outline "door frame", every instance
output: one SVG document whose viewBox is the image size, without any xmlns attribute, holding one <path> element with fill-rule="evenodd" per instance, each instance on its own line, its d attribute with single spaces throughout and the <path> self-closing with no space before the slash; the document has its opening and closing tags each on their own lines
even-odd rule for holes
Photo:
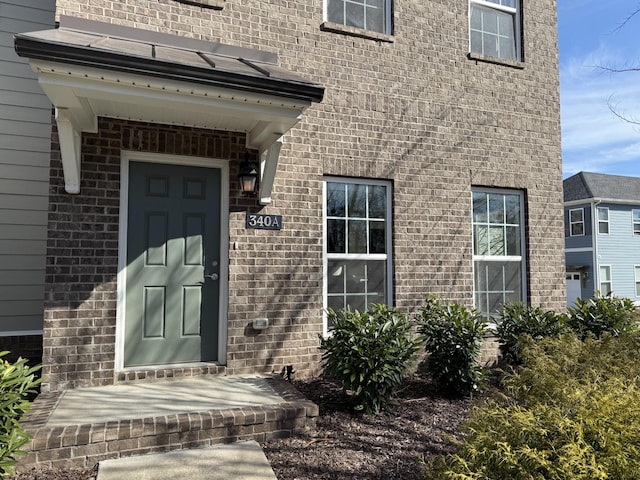
<svg viewBox="0 0 640 480">
<path fill-rule="evenodd" d="M 121 155 L 118 260 L 117 293 L 115 355 L 115 371 L 120 372 L 138 370 L 146 370 L 180 368 L 207 364 L 226 365 L 228 294 L 229 246 L 229 164 L 227 160 L 176 155 L 150 153 L 122 150 Z M 218 360 L 214 362 L 181 363 L 124 367 L 125 322 L 126 302 L 126 267 L 128 230 L 129 182 L 129 165 L 131 161 L 182 166 L 190 166 L 219 169 L 221 174 L 220 179 L 220 242 L 219 299 Z"/>
</svg>

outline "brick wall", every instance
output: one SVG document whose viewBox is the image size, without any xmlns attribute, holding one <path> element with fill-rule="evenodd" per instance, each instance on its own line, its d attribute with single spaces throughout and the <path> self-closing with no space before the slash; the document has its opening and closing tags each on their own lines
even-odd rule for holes
<svg viewBox="0 0 640 480">
<path fill-rule="evenodd" d="M 294 364 L 298 371 L 311 371 L 317 364 L 317 339 L 322 323 L 322 179 L 325 174 L 393 180 L 394 301 L 399 307 L 413 309 L 428 292 L 471 305 L 473 288 L 470 200 L 472 186 L 512 188 L 526 191 L 527 252 L 529 300 L 531 304 L 562 310 L 565 302 L 557 42 L 554 0 L 528 0 L 523 9 L 524 62 L 517 67 L 468 59 L 468 3 L 437 0 L 395 1 L 393 37 L 385 41 L 321 30 L 323 0 L 245 2 L 227 0 L 218 11 L 168 0 L 126 0 L 108 3 L 89 0 L 59 0 L 57 13 L 270 51 L 278 53 L 281 65 L 327 87 L 324 101 L 309 108 L 300 123 L 285 138 L 273 192 L 273 202 L 264 212 L 284 215 L 285 228 L 280 232 L 244 230 L 243 207 L 231 202 L 228 366 L 234 372 L 278 370 L 287 364 Z M 53 360 L 50 375 L 55 374 L 58 387 L 111 382 L 113 378 L 116 244 L 118 188 L 118 148 L 136 148 L 132 128 L 155 133 L 163 128 L 102 120 L 100 134 L 83 136 L 83 191 L 79 198 L 63 194 L 61 180 L 53 187 L 49 279 L 51 286 L 46 320 L 45 357 Z M 269 316 L 273 326 L 259 334 L 247 327 L 256 316 Z M 236 159 L 243 139 L 227 133 L 229 159 Z M 184 130 L 186 141 L 218 134 Z M 104 254 L 107 263 L 93 259 L 92 249 Z M 63 236 L 56 238 L 58 222 L 65 223 Z M 60 178 L 59 163 L 54 163 L 54 178 Z M 82 334 L 95 331 L 103 341 Z"/>
<path fill-rule="evenodd" d="M 245 139 L 243 134 L 154 125 L 100 118 L 98 133 L 82 135 L 82 190 L 80 195 L 66 194 L 55 134 L 51 178 L 44 345 L 44 391 L 94 385 L 105 385 L 120 381 L 222 372 L 226 369 L 213 366 L 164 370 L 154 370 L 115 374 L 117 283 L 121 150 L 127 150 L 226 159 L 230 161 L 231 192 L 230 207 L 230 233 L 234 243 L 230 253 L 229 289 L 228 372 L 270 371 L 291 363 L 308 368 L 317 361 L 315 333 L 305 332 L 301 322 L 318 315 L 318 305 L 307 301 L 318 290 L 299 288 L 319 266 L 308 266 L 308 241 L 302 239 L 293 246 L 290 237 L 299 235 L 295 230 L 285 230 L 276 246 L 265 249 L 259 247 L 265 242 L 264 233 L 244 231 L 245 210 L 256 209 L 255 199 L 239 197 L 236 178 L 240 159 L 244 159 Z M 254 317 L 268 316 L 273 324 L 265 334 L 248 328 Z M 275 278 L 270 269 L 274 264 L 283 272 Z M 309 305 L 316 310 L 310 314 Z"/>
</svg>

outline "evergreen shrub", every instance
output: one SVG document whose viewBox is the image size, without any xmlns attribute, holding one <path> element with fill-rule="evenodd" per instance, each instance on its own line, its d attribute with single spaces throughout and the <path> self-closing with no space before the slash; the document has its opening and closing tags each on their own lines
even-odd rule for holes
<svg viewBox="0 0 640 480">
<path fill-rule="evenodd" d="M 599 337 L 606 333 L 616 336 L 626 332 L 633 331 L 638 329 L 637 315 L 633 304 L 630 299 L 613 296 L 603 296 L 597 291 L 593 298 L 585 299 L 577 299 L 573 305 L 568 308 L 569 315 L 568 324 L 582 339 L 590 335 Z"/>
<path fill-rule="evenodd" d="M 20 427 L 19 420 L 30 407 L 29 396 L 36 394 L 36 388 L 41 380 L 35 376 L 41 366 L 29 367 L 26 359 L 18 358 L 14 364 L 2 359 L 10 352 L 4 351 L 0 353 L 0 477 L 6 477 L 14 472 L 14 467 L 18 460 L 15 456 L 27 454 L 21 449 L 28 441 L 30 436 Z"/>
<path fill-rule="evenodd" d="M 320 339 L 323 365 L 327 374 L 341 382 L 345 391 L 351 394 L 355 409 L 367 413 L 377 414 L 389 403 L 395 390 L 402 382 L 405 374 L 412 364 L 412 360 L 420 347 L 412 332 L 413 325 L 407 314 L 383 305 L 375 305 L 363 312 L 349 309 L 331 310 L 327 311 L 329 336 Z"/>
<path fill-rule="evenodd" d="M 500 350 L 503 360 L 512 365 L 520 363 L 519 352 L 519 340 L 522 334 L 529 335 L 533 340 L 538 341 L 547 337 L 557 337 L 568 330 L 566 315 L 544 310 L 539 307 L 526 306 L 522 301 L 503 305 L 499 313 L 499 318 L 496 325 L 496 334 L 499 340 Z"/>
<path fill-rule="evenodd" d="M 430 296 L 418 311 L 418 330 L 422 337 L 428 357 L 426 365 L 427 369 L 443 393 L 454 396 L 467 396 L 479 389 L 484 378 L 484 372 L 478 361 L 484 336 L 487 331 L 487 323 L 476 310 L 467 308 L 456 303 L 442 304 L 438 298 Z"/>
</svg>

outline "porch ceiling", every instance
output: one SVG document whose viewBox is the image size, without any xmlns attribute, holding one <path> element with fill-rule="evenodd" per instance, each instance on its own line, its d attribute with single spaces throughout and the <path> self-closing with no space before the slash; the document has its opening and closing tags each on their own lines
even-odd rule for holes
<svg viewBox="0 0 640 480">
<path fill-rule="evenodd" d="M 18 55 L 29 58 L 41 86 L 55 107 L 67 193 L 80 193 L 80 133 L 97 131 L 97 117 L 101 116 L 157 123 L 246 132 L 248 148 L 260 150 L 261 162 L 260 203 L 269 203 L 283 136 L 299 121 L 304 110 L 313 102 L 321 102 L 324 92 L 323 86 L 305 80 L 277 66 L 277 58 L 274 54 L 95 22 L 62 17 L 59 29 L 15 35 L 15 45 Z"/>
</svg>

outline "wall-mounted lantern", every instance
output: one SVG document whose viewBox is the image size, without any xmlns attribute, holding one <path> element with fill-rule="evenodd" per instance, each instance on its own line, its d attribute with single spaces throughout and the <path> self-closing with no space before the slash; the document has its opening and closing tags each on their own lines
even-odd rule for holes
<svg viewBox="0 0 640 480">
<path fill-rule="evenodd" d="M 257 191 L 258 181 L 258 173 L 256 165 L 249 160 L 249 155 L 247 151 L 244 161 L 243 161 L 240 166 L 238 178 L 239 178 L 240 188 L 244 195 L 251 196 L 255 195 Z"/>
</svg>

